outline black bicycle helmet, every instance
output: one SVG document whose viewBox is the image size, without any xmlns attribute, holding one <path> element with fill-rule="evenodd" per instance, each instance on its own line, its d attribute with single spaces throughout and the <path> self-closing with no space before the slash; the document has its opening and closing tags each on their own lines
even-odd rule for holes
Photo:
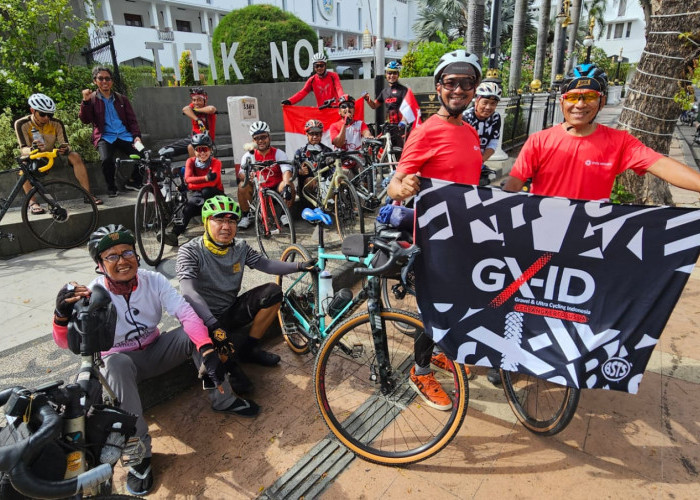
<svg viewBox="0 0 700 500">
<path fill-rule="evenodd" d="M 133 234 L 130 230 L 119 224 L 110 224 L 96 229 L 90 236 L 88 242 L 88 250 L 91 257 L 96 263 L 100 264 L 100 254 L 110 248 L 119 244 L 124 244 L 135 245 L 135 239 Z"/>
<path fill-rule="evenodd" d="M 593 63 L 584 63 L 575 67 L 570 75 L 569 74 L 562 84 L 561 91 L 562 94 L 577 88 L 582 89 L 589 89 L 599 91 L 603 95 L 607 95 L 608 81 L 608 77 L 604 70 Z"/>
<path fill-rule="evenodd" d="M 347 94 L 343 94 L 339 99 L 338 102 L 339 106 L 345 103 L 353 104 L 354 106 L 355 102 L 355 98 Z"/>
<path fill-rule="evenodd" d="M 208 133 L 204 133 L 200 134 L 196 134 L 192 136 L 191 141 L 191 145 L 195 148 L 200 146 L 204 146 L 212 148 L 213 142 L 211 138 Z"/>
<path fill-rule="evenodd" d="M 201 87 L 194 87 L 189 89 L 190 95 L 201 95 L 205 97 L 206 99 L 207 95 L 207 92 Z"/>
</svg>

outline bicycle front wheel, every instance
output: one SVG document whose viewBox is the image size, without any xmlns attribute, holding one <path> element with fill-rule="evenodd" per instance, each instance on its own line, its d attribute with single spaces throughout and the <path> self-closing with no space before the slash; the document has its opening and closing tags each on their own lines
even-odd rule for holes
<svg viewBox="0 0 700 500">
<path fill-rule="evenodd" d="M 135 234 L 141 256 L 150 266 L 157 266 L 161 260 L 164 248 L 163 233 L 164 235 L 164 215 L 157 201 L 154 187 L 150 183 L 142 187 L 138 195 L 135 210 Z"/>
<path fill-rule="evenodd" d="M 409 383 L 409 374 L 414 362 L 414 338 L 405 334 L 396 324 L 410 325 L 417 331 L 423 332 L 423 326 L 417 314 L 393 310 L 384 310 L 381 314 L 386 342 L 377 350 L 372 334 L 368 313 L 352 316 L 331 333 L 322 346 L 316 361 L 314 373 L 316 397 L 321 414 L 333 434 L 347 447 L 365 460 L 386 465 L 404 465 L 424 460 L 442 450 L 456 435 L 466 415 L 468 399 L 468 383 L 463 365 L 453 364 L 451 372 L 435 372 L 435 376 L 452 400 L 452 408 L 447 411 L 436 410 L 424 403 Z M 389 362 L 386 387 L 382 389 L 380 379 L 380 365 L 385 358 Z"/>
<path fill-rule="evenodd" d="M 268 259 L 279 260 L 283 252 L 287 247 L 295 243 L 295 232 L 290 211 L 280 194 L 271 189 L 266 189 L 263 195 L 262 203 L 258 203 L 255 208 L 255 225 L 257 238 L 260 250 Z"/>
<path fill-rule="evenodd" d="M 550 436 L 559 433 L 568 425 L 575 414 L 580 396 L 580 390 L 575 388 L 561 385 L 530 375 L 514 372 L 500 370 L 501 378 L 505 395 L 516 417 L 527 429 L 536 434 Z"/>
<path fill-rule="evenodd" d="M 346 180 L 341 178 L 338 183 L 337 190 L 334 196 L 334 200 L 337 230 L 342 239 L 351 234 L 363 233 L 364 229 L 363 213 L 358 195 L 353 185 Z"/>
<path fill-rule="evenodd" d="M 50 247 L 64 249 L 75 247 L 85 242 L 96 227 L 98 219 L 98 209 L 91 195 L 80 186 L 69 182 L 58 180 L 50 180 L 33 187 L 25 197 L 22 207 L 22 219 L 34 237 L 44 244 Z M 38 203 L 46 207 L 46 214 L 29 216 L 30 205 L 33 199 Z"/>
<path fill-rule="evenodd" d="M 279 320 L 284 339 L 292 351 L 297 354 L 304 354 L 310 350 L 309 335 L 303 328 L 296 315 L 303 316 L 308 323 L 314 323 L 316 311 L 316 297 L 318 297 L 318 284 L 313 273 L 307 272 L 303 273 L 295 273 L 288 275 L 281 275 L 277 277 L 277 284 L 281 286 L 284 298 L 278 313 Z M 303 262 L 311 258 L 310 253 L 301 245 L 292 245 L 283 252 L 281 260 L 287 262 Z"/>
</svg>

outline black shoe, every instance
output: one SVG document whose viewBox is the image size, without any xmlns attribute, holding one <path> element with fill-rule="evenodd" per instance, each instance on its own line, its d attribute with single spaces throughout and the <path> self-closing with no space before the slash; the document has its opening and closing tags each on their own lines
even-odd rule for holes
<svg viewBox="0 0 700 500">
<path fill-rule="evenodd" d="M 117 197 L 118 196 L 118 192 L 116 188 L 114 189 L 108 189 L 108 196 L 111 198 Z"/>
<path fill-rule="evenodd" d="M 260 407 L 253 400 L 245 400 L 239 397 L 237 397 L 231 406 L 223 410 L 218 410 L 214 409 L 214 412 L 231 414 L 249 418 L 255 417 L 260 412 Z"/>
<path fill-rule="evenodd" d="M 245 363 L 252 363 L 268 367 L 276 366 L 281 360 L 279 355 L 266 351 L 256 347 L 242 354 L 238 359 Z"/>
<path fill-rule="evenodd" d="M 178 247 L 178 237 L 175 233 L 171 232 L 167 232 L 163 234 L 163 242 L 168 245 L 174 247 Z"/>
<path fill-rule="evenodd" d="M 126 488 L 131 495 L 140 496 L 146 495 L 152 488 L 154 479 L 150 464 L 151 458 L 149 457 L 145 457 L 140 464 L 130 468 L 127 478 Z"/>
<path fill-rule="evenodd" d="M 499 370 L 494 368 L 490 368 L 487 373 L 487 378 L 489 382 L 495 386 L 499 386 L 503 383 L 502 382 L 500 375 Z"/>
<path fill-rule="evenodd" d="M 234 392 L 240 395 L 252 392 L 253 388 L 252 382 L 234 359 L 229 357 L 224 364 L 225 369 L 229 374 L 229 382 Z"/>
</svg>

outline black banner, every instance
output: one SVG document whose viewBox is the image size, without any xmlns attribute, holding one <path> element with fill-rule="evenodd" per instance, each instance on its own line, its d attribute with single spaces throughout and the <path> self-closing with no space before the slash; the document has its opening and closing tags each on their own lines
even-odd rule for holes
<svg viewBox="0 0 700 500">
<path fill-rule="evenodd" d="M 423 179 L 416 212 L 416 242 L 423 251 L 416 263 L 416 284 L 418 303 L 427 330 L 448 356 L 461 363 L 496 367 L 535 375 L 559 384 L 580 388 L 604 388 L 636 393 L 649 357 L 698 258 L 700 242 L 700 210 L 679 208 L 624 205 L 544 197 Z"/>
</svg>

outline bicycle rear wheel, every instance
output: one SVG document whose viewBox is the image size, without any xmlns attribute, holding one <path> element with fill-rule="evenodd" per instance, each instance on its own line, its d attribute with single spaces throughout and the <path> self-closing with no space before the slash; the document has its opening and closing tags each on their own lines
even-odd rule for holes
<svg viewBox="0 0 700 500">
<path fill-rule="evenodd" d="M 41 242 L 50 247 L 63 249 L 75 247 L 85 242 L 96 227 L 98 218 L 98 209 L 91 195 L 80 186 L 69 182 L 58 180 L 50 180 L 33 187 L 25 197 L 22 206 L 22 219 L 34 237 Z M 41 205 L 46 205 L 46 214 L 29 216 L 29 209 L 33 198 Z"/>
<path fill-rule="evenodd" d="M 267 258 L 275 260 L 279 259 L 286 248 L 295 243 L 295 232 L 290 211 L 280 194 L 271 189 L 266 189 L 263 195 L 262 203 L 258 203 L 255 208 L 255 225 L 258 243 L 261 251 Z"/>
<path fill-rule="evenodd" d="M 463 366 L 454 363 L 452 373 L 435 372 L 436 377 L 453 401 L 452 410 L 440 411 L 426 405 L 409 384 L 409 373 L 414 363 L 414 337 L 404 334 L 396 323 L 409 324 L 415 329 L 422 332 L 424 327 L 416 314 L 393 310 L 384 310 L 381 315 L 387 342 L 386 352 L 377 352 L 373 338 L 367 312 L 351 317 L 331 333 L 322 346 L 316 361 L 314 375 L 317 404 L 326 423 L 333 434 L 347 447 L 365 460 L 385 465 L 405 465 L 426 459 L 444 448 L 456 435 L 466 415 L 468 399 L 468 383 Z M 383 392 L 380 387 L 378 360 L 388 355 L 391 389 Z"/>
<path fill-rule="evenodd" d="M 510 371 L 500 370 L 501 378 L 505 395 L 516 417 L 527 429 L 536 434 L 550 436 L 561 432 L 569 423 L 575 414 L 580 396 L 580 390 L 578 389 L 557 384 L 529 375 Z"/>
<path fill-rule="evenodd" d="M 281 286 L 284 298 L 278 313 L 279 320 L 284 339 L 292 351 L 297 354 L 304 354 L 310 350 L 308 333 L 303 328 L 295 316 L 295 312 L 305 317 L 307 323 L 313 323 L 315 319 L 316 299 L 318 295 L 318 284 L 313 273 L 306 272 L 280 276 L 277 277 L 277 284 Z M 280 259 L 286 262 L 303 262 L 311 258 L 310 253 L 301 245 L 291 245 L 283 253 Z"/>
<path fill-rule="evenodd" d="M 138 195 L 135 210 L 135 219 L 134 223 L 136 240 L 142 257 L 150 266 L 157 266 L 161 260 L 164 248 L 163 234 L 164 232 L 164 215 L 156 199 L 155 189 L 150 183 L 142 187 Z"/>
<path fill-rule="evenodd" d="M 363 212 L 358 195 L 353 185 L 346 180 L 341 178 L 338 183 L 337 191 L 334 196 L 334 200 L 337 230 L 342 239 L 351 234 L 363 233 L 364 228 Z"/>
</svg>

